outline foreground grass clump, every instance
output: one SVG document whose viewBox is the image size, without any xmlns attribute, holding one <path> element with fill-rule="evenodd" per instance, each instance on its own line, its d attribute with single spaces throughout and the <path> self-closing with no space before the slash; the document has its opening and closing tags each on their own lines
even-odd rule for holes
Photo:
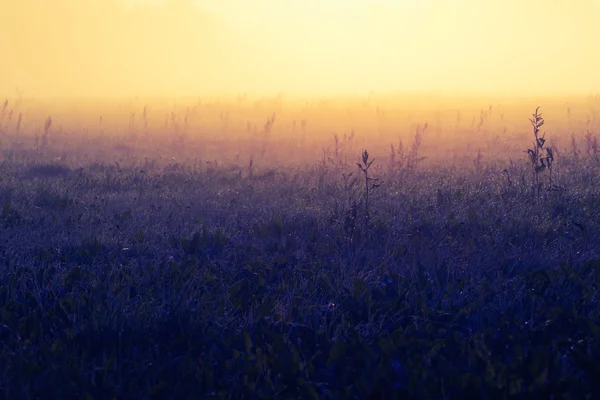
<svg viewBox="0 0 600 400">
<path fill-rule="evenodd" d="M 582 398 L 599 396 L 600 312 L 597 295 L 600 284 L 600 206 L 598 188 L 588 184 L 591 175 L 600 173 L 593 165 L 583 173 L 566 163 L 552 178 L 564 191 L 546 193 L 541 200 L 532 199 L 530 182 L 506 179 L 501 165 L 472 174 L 452 168 L 423 168 L 403 177 L 401 186 L 394 175 L 382 176 L 385 184 L 365 196 L 361 188 L 369 188 L 368 160 L 365 154 L 364 182 L 350 183 L 337 176 L 307 169 L 233 178 L 217 168 L 202 172 L 173 168 L 155 171 L 144 165 L 114 167 L 96 164 L 73 173 L 32 174 L 33 166 L 2 163 L 0 277 L 0 396 L 6 398 L 427 398 Z M 369 214 L 369 224 L 353 223 L 357 207 Z M 526 164 L 510 170 L 516 176 L 529 172 Z"/>
</svg>

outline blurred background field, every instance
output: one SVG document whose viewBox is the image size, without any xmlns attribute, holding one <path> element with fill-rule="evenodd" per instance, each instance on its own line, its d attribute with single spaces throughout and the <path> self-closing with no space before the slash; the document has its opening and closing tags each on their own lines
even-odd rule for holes
<svg viewBox="0 0 600 400">
<path fill-rule="evenodd" d="M 2 148 L 5 155 L 23 160 L 59 158 L 72 161 L 139 162 L 147 158 L 169 162 L 174 157 L 178 163 L 217 161 L 225 165 L 245 167 L 251 158 L 257 167 L 300 165 L 317 161 L 325 154 L 335 151 L 337 135 L 338 154 L 342 146 L 345 158 L 353 163 L 361 149 L 368 147 L 382 161 L 390 157 L 391 145 L 404 147 L 407 152 L 412 145 L 417 128 L 427 126 L 419 152 L 426 164 L 466 165 L 478 158 L 491 162 L 518 161 L 522 155 L 518 153 L 531 143 L 528 115 L 539 105 L 548 117 L 545 128 L 556 151 L 566 154 L 573 153 L 573 142 L 584 155 L 594 150 L 592 144 L 600 124 L 598 114 L 599 100 L 597 96 L 566 98 L 453 98 L 432 94 L 402 95 L 379 95 L 372 93 L 362 97 L 288 98 L 283 94 L 270 97 L 253 98 L 243 95 L 231 98 L 207 98 L 92 100 L 66 100 L 6 99 L 2 108 Z"/>
</svg>

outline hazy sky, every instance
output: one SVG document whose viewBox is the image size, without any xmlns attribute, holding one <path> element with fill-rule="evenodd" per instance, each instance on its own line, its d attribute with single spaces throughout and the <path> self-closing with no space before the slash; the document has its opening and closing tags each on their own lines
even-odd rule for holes
<svg viewBox="0 0 600 400">
<path fill-rule="evenodd" d="M 456 93 L 524 94 L 600 93 L 600 0 L 594 0 L 173 0 L 0 0 L 0 94 L 13 96 L 17 87 L 27 96 L 197 95 L 221 93 L 273 94 L 279 92 L 307 94 L 331 94 L 376 91 L 438 91 Z"/>
</svg>

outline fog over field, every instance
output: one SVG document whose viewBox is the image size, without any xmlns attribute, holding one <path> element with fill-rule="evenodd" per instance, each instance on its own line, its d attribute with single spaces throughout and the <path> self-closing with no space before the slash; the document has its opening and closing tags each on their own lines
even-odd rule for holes
<svg viewBox="0 0 600 400">
<path fill-rule="evenodd" d="M 596 41 L 600 34 L 600 4 L 595 0 L 548 1 L 400 0 L 244 1 L 0 0 L 0 399 L 400 399 L 569 399 L 600 398 L 598 361 L 600 357 L 600 59 Z"/>
</svg>

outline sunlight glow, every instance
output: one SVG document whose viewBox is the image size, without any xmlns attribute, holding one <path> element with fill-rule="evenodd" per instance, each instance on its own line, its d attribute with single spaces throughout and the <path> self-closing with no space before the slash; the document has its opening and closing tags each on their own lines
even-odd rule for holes
<svg viewBox="0 0 600 400">
<path fill-rule="evenodd" d="M 597 0 L 517 1 L 494 2 L 469 0 L 258 0 L 105 0 L 0 0 L 0 93 L 13 94 L 16 87 L 35 95 L 194 95 L 210 93 L 277 93 L 320 94 L 380 91 L 438 91 L 456 93 L 554 94 L 565 93 L 587 94 L 600 91 L 600 54 L 595 43 L 600 35 L 600 7 Z"/>
</svg>

